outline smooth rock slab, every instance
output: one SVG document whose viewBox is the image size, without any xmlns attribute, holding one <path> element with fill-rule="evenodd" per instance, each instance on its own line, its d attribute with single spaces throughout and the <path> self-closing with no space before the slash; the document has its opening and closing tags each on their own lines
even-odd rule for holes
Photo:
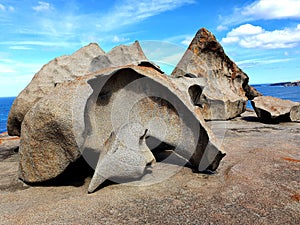
<svg viewBox="0 0 300 225">
<path fill-rule="evenodd" d="M 269 96 L 261 96 L 255 98 L 251 102 L 252 105 L 255 111 L 257 116 L 262 122 L 271 123 L 285 122 L 294 121 L 299 121 L 299 111 L 300 103 L 295 102 L 288 100 L 284 100 L 282 99 Z"/>
</svg>

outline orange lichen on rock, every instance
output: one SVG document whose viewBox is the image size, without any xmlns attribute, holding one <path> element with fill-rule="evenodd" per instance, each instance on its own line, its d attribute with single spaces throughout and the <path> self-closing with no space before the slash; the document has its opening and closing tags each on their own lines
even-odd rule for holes
<svg viewBox="0 0 300 225">
<path fill-rule="evenodd" d="M 292 162 L 300 162 L 300 160 L 298 159 L 296 159 L 288 157 L 283 157 L 284 160 Z"/>
<path fill-rule="evenodd" d="M 8 132 L 4 132 L 0 134 L 0 144 L 1 144 L 5 141 L 15 140 L 19 140 L 20 138 L 16 136 L 10 136 L 6 133 Z"/>
<path fill-rule="evenodd" d="M 6 132 L 4 132 L 0 134 L 0 137 L 8 136 L 8 133 Z"/>
<path fill-rule="evenodd" d="M 295 194 L 291 196 L 292 200 L 299 202 L 300 202 L 300 194 L 296 194 L 298 193 Z"/>
</svg>

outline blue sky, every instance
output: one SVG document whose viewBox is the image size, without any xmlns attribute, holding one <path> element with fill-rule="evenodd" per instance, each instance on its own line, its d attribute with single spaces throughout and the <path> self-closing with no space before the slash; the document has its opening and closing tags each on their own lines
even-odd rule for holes
<svg viewBox="0 0 300 225">
<path fill-rule="evenodd" d="M 47 0 L 43 1 L 27 0 L 0 0 L 0 96 L 16 96 L 30 81 L 35 73 L 45 64 L 55 57 L 72 53 L 81 47 L 91 42 L 96 42 L 106 51 L 117 45 L 130 43 L 139 40 L 148 58 L 159 64 L 170 73 L 170 67 L 176 65 L 198 29 L 205 27 L 211 31 L 222 44 L 226 52 L 249 76 L 252 84 L 300 80 L 300 0 L 259 0 L 255 1 L 213 0 L 113 0 L 109 1 L 91 0 L 82 1 L 78 0 Z"/>
</svg>

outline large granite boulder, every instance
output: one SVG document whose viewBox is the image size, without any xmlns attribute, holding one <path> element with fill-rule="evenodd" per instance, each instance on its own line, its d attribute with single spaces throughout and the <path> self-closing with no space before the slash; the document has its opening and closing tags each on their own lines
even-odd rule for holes
<svg viewBox="0 0 300 225">
<path fill-rule="evenodd" d="M 94 58 L 91 63 L 90 66 L 90 71 L 93 72 L 97 71 L 101 69 L 112 67 L 115 67 L 127 65 L 143 65 L 152 66 L 153 68 L 157 68 L 158 71 L 160 71 L 159 67 L 148 60 L 143 51 L 138 41 L 135 41 L 133 44 L 128 46 L 124 45 L 120 45 L 115 47 L 110 51 L 108 53 L 99 55 L 99 56 Z"/>
<path fill-rule="evenodd" d="M 38 182 L 48 180 L 61 174 L 68 166 L 82 155 L 88 163 L 96 169 L 89 188 L 89 192 L 93 192 L 105 179 L 117 179 L 117 181 L 141 177 L 149 168 L 155 160 L 151 150 L 155 149 L 162 150 L 166 149 L 173 150 L 173 153 L 188 160 L 190 164 L 200 171 L 209 170 L 214 171 L 225 154 L 205 122 L 198 107 L 192 104 L 191 98 L 195 95 L 194 90 L 197 85 L 192 81 L 179 82 L 160 73 L 156 68 L 132 65 L 120 67 L 104 69 L 69 82 L 65 82 L 56 86 L 51 93 L 43 98 L 31 108 L 25 117 L 22 126 L 20 153 L 20 178 L 27 182 Z"/>
<path fill-rule="evenodd" d="M 77 77 L 83 76 L 89 71 L 89 67 L 91 62 L 96 56 L 104 54 L 104 52 L 96 43 L 92 43 L 80 49 L 71 55 L 58 57 L 48 63 L 49 64 L 44 65 L 40 71 L 36 73 L 29 85 L 21 92 L 15 100 L 11 108 L 9 115 L 7 124 L 7 128 L 9 135 L 14 136 L 20 136 L 20 131 L 22 122 L 26 114 L 30 109 L 35 104 L 42 98 L 50 93 L 58 84 L 69 80 L 73 80 Z"/>
<path fill-rule="evenodd" d="M 251 102 L 252 105 L 258 117 L 262 122 L 271 123 L 285 122 L 294 121 L 300 121 L 300 115 L 299 113 L 300 103 L 295 102 L 288 100 L 284 100 L 282 99 L 269 96 L 260 96 L 255 98 Z"/>
<path fill-rule="evenodd" d="M 129 46 L 121 45 L 114 48 L 106 54 L 97 44 L 93 43 L 80 49 L 70 56 L 64 56 L 56 58 L 43 67 L 34 77 L 30 83 L 19 95 L 14 102 L 9 115 L 7 126 L 8 131 L 10 135 L 15 135 L 20 136 L 20 130 L 23 119 L 28 110 L 42 98 L 47 95 L 60 83 L 72 80 L 98 70 L 105 68 L 114 67 L 132 64 L 135 65 L 146 65 L 151 66 L 159 71 L 160 71 L 159 67 L 148 60 L 144 54 L 140 46 L 138 41 Z"/>
<path fill-rule="evenodd" d="M 260 95 L 255 89 L 248 84 L 249 78 L 225 53 L 223 48 L 218 42 L 213 34 L 204 28 L 203 28 L 198 31 L 184 55 L 172 73 L 172 77 L 186 77 L 186 79 L 192 79 L 196 77 L 205 79 L 206 83 L 204 89 L 199 89 L 198 100 L 196 104 L 200 109 L 203 115 L 206 120 L 225 120 L 233 118 L 244 112 L 247 100 Z"/>
</svg>

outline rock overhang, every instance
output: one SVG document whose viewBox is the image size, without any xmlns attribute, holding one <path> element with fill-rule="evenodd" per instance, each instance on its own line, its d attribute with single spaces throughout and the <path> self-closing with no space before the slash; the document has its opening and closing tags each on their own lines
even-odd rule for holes
<svg viewBox="0 0 300 225">
<path fill-rule="evenodd" d="M 161 139 L 161 135 L 162 131 L 156 132 L 155 126 L 142 128 L 149 131 L 149 136 L 153 137 L 174 146 L 180 146 L 176 153 L 188 159 L 195 166 L 200 170 L 210 169 L 215 170 L 225 153 L 217 147 L 217 141 L 210 130 L 206 127 L 205 122 L 197 106 L 193 106 L 188 84 L 178 86 L 176 82 L 171 78 L 159 72 L 155 68 L 139 66 L 128 65 L 121 67 L 107 68 L 79 78 L 73 81 L 63 83 L 59 85 L 57 89 L 34 106 L 25 117 L 24 127 L 21 128 L 26 133 L 30 133 L 29 137 L 27 135 L 21 136 L 22 141 L 20 153 L 21 157 L 21 178 L 26 181 L 31 182 L 36 182 L 53 178 L 63 171 L 68 165 L 82 154 L 83 156 L 86 149 L 91 149 L 101 155 L 106 155 L 109 150 L 104 150 L 103 146 L 113 132 L 117 135 L 121 126 L 117 126 L 114 130 L 110 120 L 113 113 L 102 104 L 106 97 L 101 94 L 101 91 L 112 88 L 112 85 L 105 85 L 112 80 L 114 85 L 124 82 L 117 90 L 122 91 L 124 87 L 132 82 L 138 81 L 138 85 L 132 86 L 142 93 L 142 99 L 147 98 L 145 109 L 142 104 L 136 111 L 150 110 L 146 107 L 151 105 L 150 111 L 157 113 L 156 118 L 162 117 L 172 129 L 165 139 Z M 55 122 L 63 121 L 60 127 L 64 127 L 63 135 L 60 133 L 60 129 L 56 129 L 56 136 L 67 136 L 70 139 L 69 146 L 63 146 L 57 143 L 57 137 L 48 137 L 49 129 L 39 130 L 39 132 L 37 140 L 43 139 L 48 141 L 48 146 L 40 146 L 38 142 L 33 145 L 29 144 L 29 138 L 31 144 L 35 140 L 34 131 L 34 127 L 42 121 L 38 122 L 36 117 L 40 113 L 34 110 L 40 110 L 45 104 L 48 108 L 43 113 L 53 114 Z M 65 155 L 70 152 L 76 157 L 70 158 L 66 157 L 58 159 L 59 163 L 51 166 L 51 162 L 42 161 L 43 165 L 36 161 L 32 168 L 25 169 L 24 164 L 28 166 L 26 152 L 31 156 L 43 153 L 43 157 L 47 159 L 47 153 L 42 150 L 46 147 L 48 151 L 52 141 L 55 149 L 50 149 L 48 157 L 53 157 L 53 151 L 60 155 Z M 171 103 L 180 112 L 172 114 L 172 119 L 168 121 L 170 115 L 170 108 L 166 102 Z M 185 137 L 179 135 L 180 131 L 178 123 L 182 123 L 186 130 L 182 133 Z M 43 167 L 43 172 L 36 177 L 34 168 Z M 51 167 L 56 167 L 59 165 L 57 170 L 49 170 L 53 172 L 46 175 L 45 171 Z M 60 113 L 54 108 L 58 105 L 60 110 L 65 108 L 64 113 Z M 123 110 L 119 102 L 116 106 L 118 112 Z M 60 96 L 72 96 L 70 102 Z M 125 90 L 123 98 L 128 98 Z M 149 93 L 143 93 L 146 87 Z M 146 117 L 139 112 L 138 116 Z M 114 99 L 113 92 L 109 94 Z M 166 101 L 158 100 L 156 99 L 167 99 Z M 160 111 L 164 107 L 169 109 Z M 121 118 L 113 119 L 114 122 Z M 184 143 L 178 143 L 180 139 Z M 106 122 L 101 121 L 104 117 Z M 190 85 L 195 85 L 192 81 Z M 51 102 L 57 102 L 53 105 Z M 145 162 L 145 166 L 149 163 Z"/>
</svg>

